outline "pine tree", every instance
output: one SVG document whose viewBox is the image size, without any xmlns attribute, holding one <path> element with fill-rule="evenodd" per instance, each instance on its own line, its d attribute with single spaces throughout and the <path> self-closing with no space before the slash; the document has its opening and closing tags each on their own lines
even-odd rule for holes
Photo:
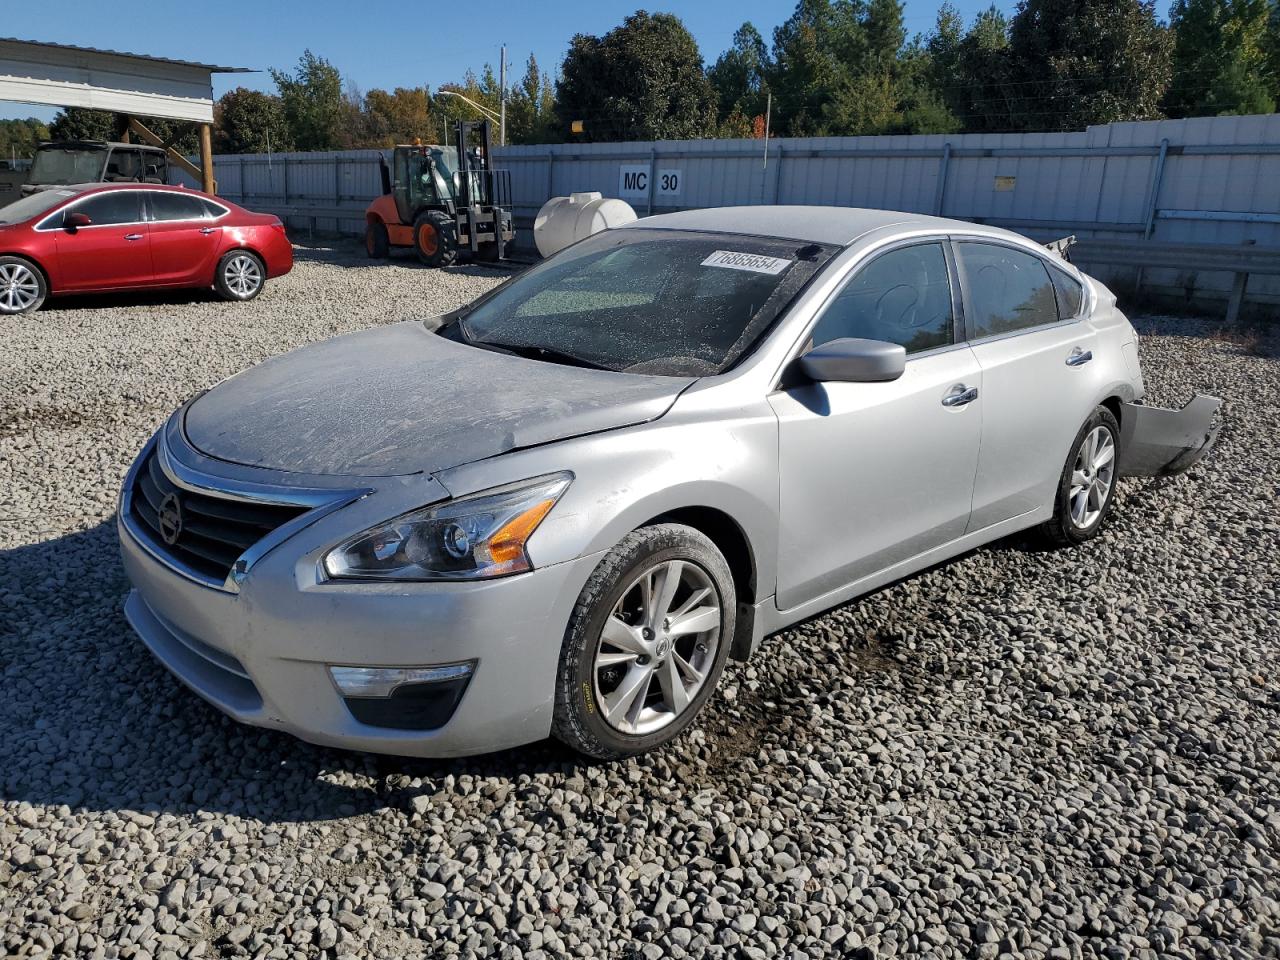
<svg viewBox="0 0 1280 960">
<path fill-rule="evenodd" d="M 746 121 L 764 113 L 768 90 L 767 75 L 771 68 L 767 47 L 758 30 L 748 21 L 735 32 L 733 46 L 723 53 L 708 71 L 708 78 L 716 94 L 720 123 L 724 125 L 735 112 Z M 732 129 L 741 130 L 741 125 L 735 122 Z"/>
<path fill-rule="evenodd" d="M 1274 109 L 1275 75 L 1271 70 L 1270 21 L 1274 22 L 1267 0 L 1176 0 L 1171 12 L 1171 27 L 1174 33 L 1173 78 L 1164 104 L 1168 112 L 1176 116 L 1213 115 L 1223 113 L 1269 112 Z"/>
</svg>

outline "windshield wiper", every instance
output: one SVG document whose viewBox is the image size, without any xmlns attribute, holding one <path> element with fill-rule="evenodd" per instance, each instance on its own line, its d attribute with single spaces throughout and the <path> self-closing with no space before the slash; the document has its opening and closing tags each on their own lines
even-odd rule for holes
<svg viewBox="0 0 1280 960">
<path fill-rule="evenodd" d="M 609 367 L 563 351 L 543 346 L 510 344 L 479 340 L 471 338 L 470 342 L 474 345 L 492 349 L 532 359 L 597 370 L 612 370 Z"/>
</svg>

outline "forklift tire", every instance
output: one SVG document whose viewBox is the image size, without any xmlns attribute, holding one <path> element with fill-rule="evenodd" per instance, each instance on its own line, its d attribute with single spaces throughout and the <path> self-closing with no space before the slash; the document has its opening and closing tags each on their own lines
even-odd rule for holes
<svg viewBox="0 0 1280 960">
<path fill-rule="evenodd" d="M 386 225 L 379 221 L 368 224 L 365 237 L 366 252 L 371 259 L 386 259 L 389 255 L 389 236 Z"/>
<path fill-rule="evenodd" d="M 498 244 L 494 242 L 479 244 L 475 259 L 477 262 L 494 263 L 499 262 L 500 258 L 498 252 Z"/>
<path fill-rule="evenodd" d="M 427 210 L 418 215 L 414 223 L 414 248 L 420 261 L 425 265 L 431 267 L 442 267 L 451 265 L 456 261 L 458 254 L 456 223 L 444 212 L 436 210 Z"/>
</svg>

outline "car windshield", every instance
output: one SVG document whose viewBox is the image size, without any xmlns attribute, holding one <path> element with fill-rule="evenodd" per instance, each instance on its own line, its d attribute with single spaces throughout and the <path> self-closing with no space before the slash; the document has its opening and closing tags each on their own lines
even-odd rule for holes
<svg viewBox="0 0 1280 960">
<path fill-rule="evenodd" d="M 52 147 L 43 147 L 38 149 L 27 183 L 40 185 L 97 182 L 101 180 L 107 153 L 106 149 L 71 149 Z"/>
<path fill-rule="evenodd" d="M 547 360 L 624 372 L 676 376 L 704 376 L 727 370 L 759 341 L 801 286 L 831 254 L 831 248 L 799 241 L 741 235 L 648 229 L 605 230 L 569 248 L 507 283 L 466 311 L 445 332 L 458 330 L 467 341 Z"/>
<path fill-rule="evenodd" d="M 75 195 L 76 191 L 66 190 L 49 190 L 30 195 L 0 208 L 0 225 L 20 223 L 40 215 Z"/>
</svg>

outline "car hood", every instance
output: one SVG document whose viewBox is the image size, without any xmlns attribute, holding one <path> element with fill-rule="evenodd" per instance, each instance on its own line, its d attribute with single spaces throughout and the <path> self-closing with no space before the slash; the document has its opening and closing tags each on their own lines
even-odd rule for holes
<svg viewBox="0 0 1280 960">
<path fill-rule="evenodd" d="M 304 474 L 374 476 L 435 472 L 521 448 L 646 422 L 662 416 L 692 379 L 635 375 L 559 365 L 486 350 L 444 339 L 417 322 L 406 322 L 334 338 L 276 357 L 226 380 L 191 404 L 184 423 L 187 440 L 205 455 L 236 463 Z"/>
</svg>

